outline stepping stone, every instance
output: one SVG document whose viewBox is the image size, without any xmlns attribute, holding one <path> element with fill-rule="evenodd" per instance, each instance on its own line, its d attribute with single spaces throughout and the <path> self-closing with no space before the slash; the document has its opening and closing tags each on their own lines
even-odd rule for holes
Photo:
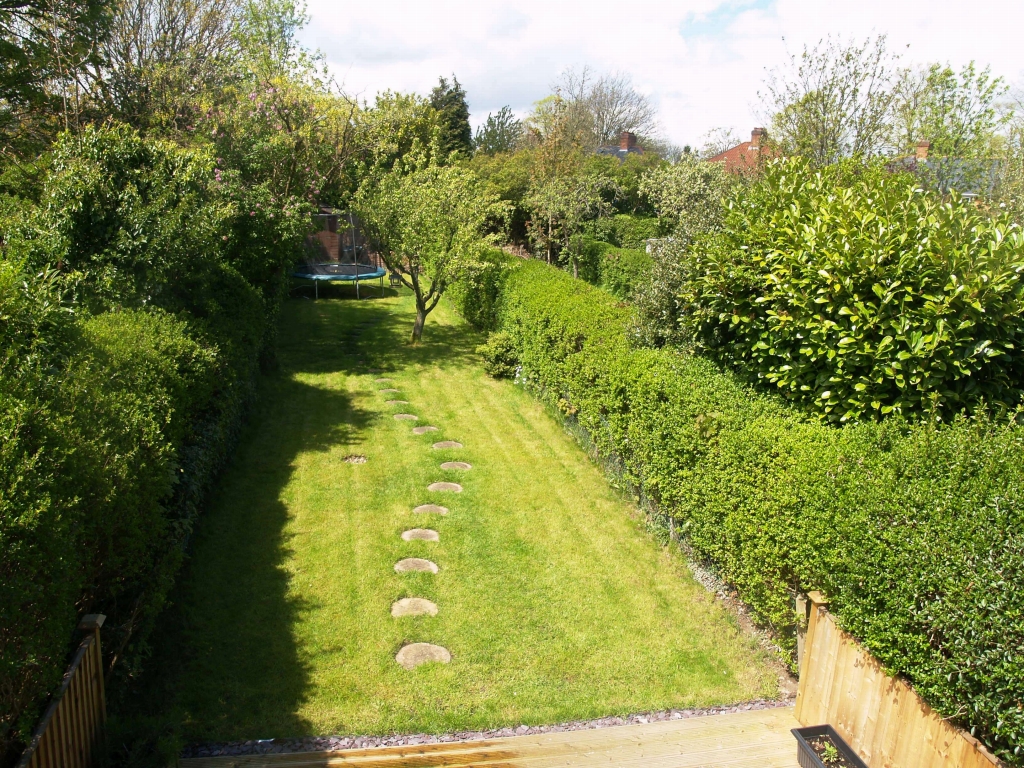
<svg viewBox="0 0 1024 768">
<path fill-rule="evenodd" d="M 367 457 L 363 455 L 353 454 L 344 457 L 343 462 L 353 464 L 363 464 L 367 462 Z"/>
<path fill-rule="evenodd" d="M 373 374 L 378 374 L 382 372 L 382 369 L 376 368 L 369 368 L 368 371 Z"/>
<path fill-rule="evenodd" d="M 417 420 L 418 416 L 411 414 L 403 413 L 395 414 L 394 417 L 397 420 Z"/>
<path fill-rule="evenodd" d="M 398 393 L 400 390 L 393 388 L 384 388 L 386 389 L 382 389 L 378 390 L 379 393 L 383 393 L 388 394 Z"/>
<path fill-rule="evenodd" d="M 406 670 L 411 670 L 422 664 L 434 662 L 446 664 L 451 661 L 451 655 L 449 651 L 441 646 L 425 643 L 412 643 L 401 648 L 395 658 L 398 663 Z"/>
<path fill-rule="evenodd" d="M 408 401 L 400 400 L 389 400 L 384 402 L 385 404 L 393 406 L 408 404 Z"/>
<path fill-rule="evenodd" d="M 435 449 L 449 449 L 462 448 L 463 446 L 460 442 L 454 441 L 443 441 L 435 443 L 432 447 Z"/>
<path fill-rule="evenodd" d="M 421 540 L 424 541 L 439 541 L 439 536 L 438 532 L 430 529 L 424 529 L 418 528 L 405 531 L 400 537 L 405 541 Z"/>
<path fill-rule="evenodd" d="M 393 379 L 387 378 L 375 378 L 374 383 L 378 384 L 391 383 Z"/>
<path fill-rule="evenodd" d="M 391 615 L 396 618 L 405 617 L 428 616 L 436 616 L 438 612 L 438 608 L 436 604 L 429 600 L 422 598 L 404 598 L 393 603 L 391 610 Z"/>
<path fill-rule="evenodd" d="M 434 574 L 438 573 L 439 569 L 437 565 L 431 561 L 420 558 L 405 558 L 395 564 L 394 569 L 397 573 L 414 572 L 428 572 Z"/>
<path fill-rule="evenodd" d="M 456 483 L 446 482 L 435 482 L 428 486 L 428 491 L 447 492 L 453 492 L 458 493 L 463 491 L 462 486 Z"/>
<path fill-rule="evenodd" d="M 440 465 L 443 470 L 468 470 L 473 467 L 469 463 L 458 461 L 454 461 L 452 462 L 445 462 Z"/>
<path fill-rule="evenodd" d="M 438 428 L 434 426 L 421 426 L 413 428 L 412 433 L 418 435 L 422 435 L 431 432 L 438 431 Z"/>
<path fill-rule="evenodd" d="M 417 514 L 432 514 L 447 515 L 449 510 L 445 507 L 433 504 L 423 504 L 414 508 L 413 512 Z"/>
</svg>

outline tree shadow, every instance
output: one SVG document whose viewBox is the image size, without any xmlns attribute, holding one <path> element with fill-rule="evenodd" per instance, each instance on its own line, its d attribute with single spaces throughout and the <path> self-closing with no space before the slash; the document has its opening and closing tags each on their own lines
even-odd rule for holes
<svg viewBox="0 0 1024 768">
<path fill-rule="evenodd" d="M 314 370 L 341 370 L 330 358 L 346 352 L 320 336 L 331 328 L 315 324 L 306 329 L 307 313 L 288 310 L 283 315 L 278 348 L 279 370 L 260 378 L 257 399 L 230 463 L 220 478 L 197 525 L 186 562 L 151 640 L 153 651 L 143 675 L 113 707 L 110 762 L 117 764 L 165 764 L 186 742 L 295 736 L 311 733 L 311 725 L 298 714 L 311 688 L 310 667 L 302 658 L 294 630 L 302 615 L 318 607 L 290 594 L 288 564 L 293 546 L 287 531 L 290 511 L 283 498 L 300 455 L 359 445 L 359 434 L 381 415 L 365 408 L 360 399 L 374 397 L 309 383 L 301 374 Z"/>
</svg>

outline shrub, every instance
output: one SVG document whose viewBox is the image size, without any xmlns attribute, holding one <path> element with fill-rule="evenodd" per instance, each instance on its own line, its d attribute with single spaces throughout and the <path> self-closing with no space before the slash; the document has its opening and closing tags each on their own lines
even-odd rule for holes
<svg viewBox="0 0 1024 768">
<path fill-rule="evenodd" d="M 496 303 L 504 281 L 510 271 L 514 269 L 522 260 L 498 248 L 490 248 L 484 251 L 480 259 L 483 267 L 461 274 L 450 286 L 447 292 L 447 296 L 461 316 L 475 328 L 486 331 L 494 329 L 496 321 Z"/>
<path fill-rule="evenodd" d="M 650 256 L 643 250 L 623 249 L 607 249 L 601 254 L 599 263 L 600 271 L 600 285 L 622 300 L 629 301 L 637 287 L 645 281 L 652 267 L 653 262 Z"/>
<path fill-rule="evenodd" d="M 683 272 L 680 321 L 683 331 L 697 348 L 801 401 L 824 419 L 845 421 L 897 413 L 912 415 L 932 413 L 943 419 L 983 401 L 1012 409 L 1020 401 L 1024 342 L 1024 233 L 1006 218 L 992 217 L 964 199 L 944 199 L 918 189 L 912 176 L 850 166 L 813 171 L 802 159 L 770 164 L 756 185 L 731 200 L 721 235 L 700 240 L 678 257 Z"/>
<path fill-rule="evenodd" d="M 494 378 L 510 378 L 514 377 L 518 363 L 514 342 L 509 334 L 499 331 L 489 335 L 487 342 L 477 348 L 477 352 L 483 356 L 485 371 Z"/>
<path fill-rule="evenodd" d="M 656 218 L 631 215 L 627 214 L 618 214 L 612 217 L 595 221 L 591 224 L 592 236 L 620 248 L 636 250 L 645 250 L 647 240 L 661 237 L 667 232 L 663 223 Z"/>
<path fill-rule="evenodd" d="M 513 341 L 521 380 L 587 431 L 600 454 L 619 459 L 626 480 L 667 515 L 672 515 L 696 552 L 737 588 L 757 619 L 774 628 L 785 646 L 793 649 L 791 592 L 823 589 L 840 622 L 891 670 L 904 675 L 937 710 L 968 728 L 1005 759 L 1022 763 L 1012 752 L 1024 737 L 1024 657 L 1024 591 L 1015 588 L 1024 574 L 1024 429 L 978 416 L 945 424 L 911 424 L 898 418 L 837 428 L 809 419 L 776 397 L 750 390 L 739 378 L 702 358 L 665 349 L 633 349 L 626 339 L 630 313 L 609 296 L 539 262 L 530 262 L 507 278 L 500 301 L 499 326 Z"/>
</svg>

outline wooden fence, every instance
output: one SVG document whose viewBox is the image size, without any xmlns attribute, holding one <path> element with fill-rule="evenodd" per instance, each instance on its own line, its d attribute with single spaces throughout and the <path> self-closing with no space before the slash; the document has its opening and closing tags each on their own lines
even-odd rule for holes
<svg viewBox="0 0 1024 768">
<path fill-rule="evenodd" d="M 88 633 L 79 646 L 60 688 L 33 734 L 29 745 L 16 768 L 89 768 L 95 761 L 96 752 L 106 719 L 106 709 L 103 670 L 100 641 L 100 629 L 105 617 L 99 614 L 84 616 L 78 628 Z"/>
<path fill-rule="evenodd" d="M 806 637 L 802 643 L 800 676 L 795 715 L 803 726 L 831 724 L 871 768 L 992 768 L 1003 765 L 971 736 L 944 720 L 927 705 L 905 681 L 887 675 L 878 661 L 835 624 L 819 593 L 810 593 L 811 602 Z"/>
</svg>

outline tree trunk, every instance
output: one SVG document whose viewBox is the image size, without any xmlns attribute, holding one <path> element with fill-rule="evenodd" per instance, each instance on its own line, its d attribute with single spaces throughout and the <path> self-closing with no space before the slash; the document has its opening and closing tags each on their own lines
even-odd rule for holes
<svg viewBox="0 0 1024 768">
<path fill-rule="evenodd" d="M 578 263 L 577 259 L 574 254 L 571 258 L 573 270 L 573 276 L 576 280 L 579 277 L 578 272 Z"/>
<path fill-rule="evenodd" d="M 420 342 L 427 314 L 425 307 L 417 301 L 416 319 L 413 328 L 411 340 L 413 344 L 417 344 Z"/>
</svg>

